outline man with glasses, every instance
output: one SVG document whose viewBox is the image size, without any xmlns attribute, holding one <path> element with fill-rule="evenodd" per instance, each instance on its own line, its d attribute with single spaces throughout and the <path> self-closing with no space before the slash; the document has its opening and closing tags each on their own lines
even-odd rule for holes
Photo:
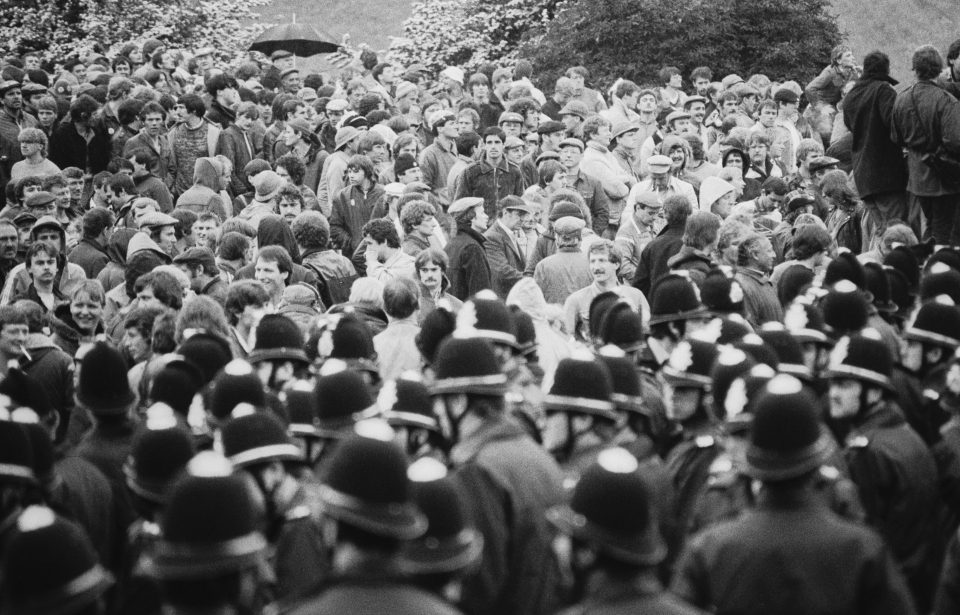
<svg viewBox="0 0 960 615">
<path fill-rule="evenodd" d="M 639 195 L 632 216 L 623 218 L 615 238 L 614 243 L 622 259 L 621 274 L 625 279 L 632 279 L 635 275 L 642 251 L 658 234 L 665 224 L 662 215 L 663 206 L 657 194 L 650 192 L 644 192 Z"/>
</svg>

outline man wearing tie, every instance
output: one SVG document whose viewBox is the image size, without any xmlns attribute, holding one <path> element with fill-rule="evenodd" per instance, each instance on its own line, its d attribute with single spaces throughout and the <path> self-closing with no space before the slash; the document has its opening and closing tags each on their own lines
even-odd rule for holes
<svg viewBox="0 0 960 615">
<path fill-rule="evenodd" d="M 518 244 L 516 234 L 533 214 L 532 208 L 520 198 L 512 195 L 503 198 L 498 202 L 499 214 L 498 218 L 484 234 L 486 241 L 484 247 L 490 267 L 492 288 L 499 296 L 505 298 L 515 283 L 521 279 L 525 266 L 524 250 Z"/>
</svg>

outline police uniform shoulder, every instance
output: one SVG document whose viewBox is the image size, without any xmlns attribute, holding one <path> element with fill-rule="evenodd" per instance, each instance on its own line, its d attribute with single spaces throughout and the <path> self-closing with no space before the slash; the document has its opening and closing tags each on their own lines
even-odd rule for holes
<svg viewBox="0 0 960 615">
<path fill-rule="evenodd" d="M 846 444 L 847 448 L 856 449 L 862 449 L 868 447 L 870 441 L 868 437 L 864 435 L 860 434 L 853 434 L 846 439 Z"/>
</svg>

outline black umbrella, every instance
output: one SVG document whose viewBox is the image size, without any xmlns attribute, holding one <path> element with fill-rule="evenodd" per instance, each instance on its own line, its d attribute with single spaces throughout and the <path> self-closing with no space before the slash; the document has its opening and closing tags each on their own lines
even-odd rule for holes
<svg viewBox="0 0 960 615">
<path fill-rule="evenodd" d="M 281 50 L 288 51 L 297 56 L 305 57 L 323 53 L 334 53 L 339 49 L 339 45 L 324 39 L 331 39 L 330 35 L 322 36 L 314 27 L 296 22 L 272 27 L 263 32 L 250 46 L 250 51 L 259 51 L 269 56 L 275 51 Z"/>
</svg>

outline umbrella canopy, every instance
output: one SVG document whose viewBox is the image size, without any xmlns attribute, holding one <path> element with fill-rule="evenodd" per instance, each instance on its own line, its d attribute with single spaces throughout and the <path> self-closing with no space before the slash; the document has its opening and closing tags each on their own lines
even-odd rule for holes
<svg viewBox="0 0 960 615">
<path fill-rule="evenodd" d="M 332 53 L 338 51 L 339 45 L 324 39 L 329 39 L 333 37 L 321 35 L 313 26 L 299 23 L 292 23 L 272 27 L 263 32 L 250 46 L 250 50 L 262 52 L 268 56 L 275 51 L 281 50 L 288 51 L 298 56 L 305 57 L 323 53 Z"/>
</svg>

